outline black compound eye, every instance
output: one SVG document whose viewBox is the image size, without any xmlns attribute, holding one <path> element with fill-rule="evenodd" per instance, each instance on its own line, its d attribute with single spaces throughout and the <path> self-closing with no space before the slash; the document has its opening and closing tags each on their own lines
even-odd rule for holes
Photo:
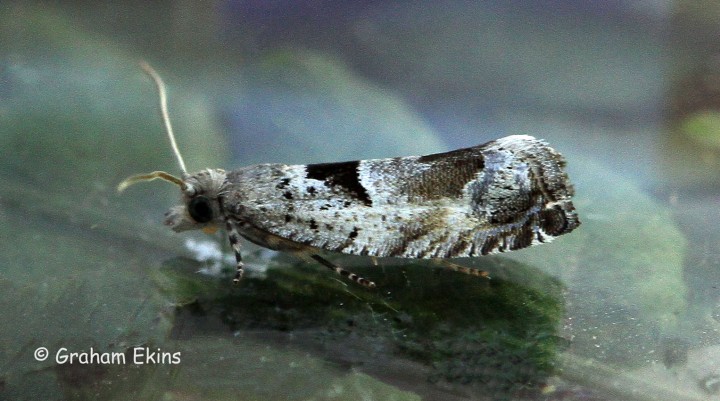
<svg viewBox="0 0 720 401">
<path fill-rule="evenodd" d="M 205 223 L 211 221 L 213 218 L 213 211 L 211 206 L 210 201 L 207 197 L 203 196 L 197 196 L 192 198 L 188 204 L 187 208 L 190 215 L 196 222 L 201 223 Z"/>
</svg>

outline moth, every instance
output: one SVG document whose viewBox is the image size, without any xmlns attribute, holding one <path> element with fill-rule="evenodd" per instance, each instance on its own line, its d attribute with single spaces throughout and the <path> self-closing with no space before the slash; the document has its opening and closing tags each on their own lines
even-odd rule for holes
<svg viewBox="0 0 720 401">
<path fill-rule="evenodd" d="M 520 249 L 550 241 L 577 228 L 580 224 L 572 199 L 574 192 L 567 175 L 563 156 L 543 141 L 527 135 L 508 136 L 477 146 L 430 155 L 303 165 L 259 164 L 228 171 L 210 168 L 189 175 L 177 146 L 170 123 L 165 86 L 160 76 L 147 64 L 141 65 L 158 87 L 162 115 L 169 140 L 182 172 L 180 179 L 163 171 L 129 177 L 118 186 L 119 192 L 136 182 L 162 179 L 178 185 L 181 191 L 181 205 L 171 208 L 166 214 L 165 224 L 176 232 L 225 226 L 236 260 L 235 284 L 239 283 L 243 275 L 240 238 L 273 250 L 302 253 L 351 280 L 365 286 L 374 287 L 374 283 L 338 266 L 318 254 L 323 251 L 378 257 L 433 259 L 472 257 Z"/>
</svg>

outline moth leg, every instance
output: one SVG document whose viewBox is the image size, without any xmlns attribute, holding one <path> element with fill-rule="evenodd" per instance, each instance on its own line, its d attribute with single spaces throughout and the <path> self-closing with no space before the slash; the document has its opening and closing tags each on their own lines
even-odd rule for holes
<svg viewBox="0 0 720 401">
<path fill-rule="evenodd" d="M 483 270 L 465 267 L 455 263 L 451 262 L 446 259 L 435 259 L 433 260 L 442 265 L 449 270 L 471 275 L 481 277 L 490 278 L 488 272 Z"/>
<path fill-rule="evenodd" d="M 237 285 L 241 281 L 244 271 L 244 267 L 240 250 L 240 236 L 237 229 L 235 222 L 230 219 L 226 219 L 226 225 L 229 241 L 235 255 L 236 261 L 236 271 L 235 275 L 233 279 L 233 284 Z"/>
<path fill-rule="evenodd" d="M 340 267 L 316 254 L 313 254 L 309 256 L 316 261 L 327 267 L 342 276 L 344 276 L 353 281 L 363 286 L 370 288 L 375 288 L 375 283 L 357 275 Z"/>
</svg>

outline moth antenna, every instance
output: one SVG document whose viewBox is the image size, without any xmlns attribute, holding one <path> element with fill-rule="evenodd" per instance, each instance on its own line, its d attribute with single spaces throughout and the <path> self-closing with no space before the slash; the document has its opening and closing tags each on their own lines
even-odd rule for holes
<svg viewBox="0 0 720 401">
<path fill-rule="evenodd" d="M 183 190 L 187 187 L 184 181 L 168 173 L 161 171 L 155 171 L 148 174 L 144 174 L 136 175 L 129 177 L 122 181 L 117 187 L 117 191 L 121 192 L 131 185 L 144 181 L 151 181 L 156 179 L 160 179 L 179 185 Z"/>
<path fill-rule="evenodd" d="M 183 176 L 187 175 L 187 170 L 183 159 L 176 142 L 168 112 L 166 88 L 162 79 L 158 73 L 145 61 L 141 61 L 140 66 L 153 80 L 158 88 L 162 118 L 174 153 L 181 169 Z"/>
</svg>

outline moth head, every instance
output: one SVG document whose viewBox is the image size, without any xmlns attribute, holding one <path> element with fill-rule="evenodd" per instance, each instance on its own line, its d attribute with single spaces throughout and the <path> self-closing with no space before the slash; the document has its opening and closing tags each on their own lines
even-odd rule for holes
<svg viewBox="0 0 720 401">
<path fill-rule="evenodd" d="M 223 212 L 220 200 L 224 193 L 226 174 L 223 169 L 207 169 L 186 177 L 183 181 L 185 186 L 181 186 L 182 205 L 171 208 L 166 214 L 165 224 L 177 232 L 196 229 L 202 229 L 207 232 L 213 232 L 217 229 L 218 225 L 223 223 Z"/>
<path fill-rule="evenodd" d="M 121 182 L 118 186 L 118 191 L 122 192 L 129 186 L 139 182 L 160 179 L 180 186 L 182 205 L 171 208 L 166 214 L 165 224 L 169 226 L 175 231 L 183 231 L 195 229 L 202 229 L 207 232 L 214 232 L 218 223 L 222 223 L 223 215 L 220 198 L 224 193 L 226 173 L 223 169 L 206 169 L 191 175 L 184 175 L 183 180 L 163 171 L 156 171 L 152 173 L 132 176 Z"/>
</svg>

